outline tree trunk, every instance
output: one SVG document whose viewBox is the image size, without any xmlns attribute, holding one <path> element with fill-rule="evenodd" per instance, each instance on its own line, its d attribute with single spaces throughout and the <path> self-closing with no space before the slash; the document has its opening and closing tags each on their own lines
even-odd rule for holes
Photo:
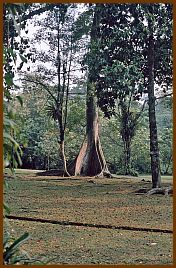
<svg viewBox="0 0 176 268">
<path fill-rule="evenodd" d="M 43 164 L 42 168 L 43 170 L 47 170 L 47 156 L 44 156 Z"/>
<path fill-rule="evenodd" d="M 90 176 L 106 176 L 110 177 L 110 174 L 108 170 L 104 155 L 102 150 L 99 136 L 98 123 L 97 100 L 95 96 L 95 83 L 97 78 L 96 67 L 97 64 L 96 59 L 96 55 L 94 55 L 94 47 L 96 43 L 97 45 L 99 23 L 100 19 L 99 4 L 96 4 L 90 36 L 91 42 L 91 46 L 90 50 L 91 60 L 89 64 L 89 71 L 87 87 L 86 112 L 86 136 L 75 162 L 75 168 L 74 173 L 75 175 Z"/>
<path fill-rule="evenodd" d="M 98 115 L 97 108 L 96 99 L 93 93 L 93 89 L 92 84 L 89 83 L 87 89 L 87 109 L 86 111 L 87 121 L 86 136 L 79 153 L 76 159 L 75 168 L 75 175 L 88 176 L 110 176 L 105 159 L 101 146 L 99 135 L 98 124 Z"/>
<path fill-rule="evenodd" d="M 149 114 L 149 118 L 150 138 L 150 148 L 151 162 L 152 182 L 152 188 L 162 187 L 161 186 L 160 163 L 159 160 L 159 149 L 158 144 L 157 127 L 155 109 L 155 98 L 156 100 L 154 93 L 154 48 L 153 27 L 153 22 L 150 16 L 148 23 L 150 33 L 148 45 L 148 96 Z M 150 14 L 152 14 L 152 5 L 150 5 Z"/>
<path fill-rule="evenodd" d="M 65 152 L 65 130 L 64 132 L 62 121 L 57 120 L 59 121 L 60 133 L 60 140 L 57 142 L 59 143 L 60 155 L 62 162 L 63 168 L 62 166 L 63 172 L 63 176 L 70 176 L 69 171 L 68 173 L 67 166 Z"/>
<path fill-rule="evenodd" d="M 50 155 L 48 153 L 47 160 L 47 170 L 51 169 L 50 168 Z"/>
<path fill-rule="evenodd" d="M 67 108 L 66 106 L 65 115 L 65 119 L 64 121 L 63 114 L 64 95 L 65 89 L 65 85 L 66 77 L 65 78 L 66 71 L 64 62 L 63 64 L 63 83 L 61 87 L 61 60 L 60 41 L 60 17 L 59 20 L 56 14 L 57 30 L 57 36 L 58 34 L 57 43 L 58 44 L 57 51 L 57 57 L 58 61 L 57 72 L 58 83 L 57 90 L 57 98 L 56 102 L 57 112 L 57 116 L 58 128 L 60 135 L 59 135 L 60 140 L 58 140 L 60 152 L 60 156 L 62 161 L 63 176 L 70 176 L 70 175 L 67 170 L 67 166 L 65 152 L 65 129 L 67 112 Z M 67 94 L 66 98 L 68 98 L 68 88 L 67 89 Z M 69 81 L 68 83 L 68 87 L 69 87 Z M 66 104 L 67 106 L 67 101 Z"/>
<path fill-rule="evenodd" d="M 125 166 L 125 175 L 129 175 L 131 170 L 131 142 L 128 140 L 123 141 L 124 143 L 124 154 L 125 164 L 124 162 Z"/>
<path fill-rule="evenodd" d="M 60 142 L 60 156 L 62 160 L 63 166 L 63 176 L 66 175 L 66 176 L 70 176 L 70 175 L 67 170 L 66 158 L 65 154 L 64 141 L 64 140 Z"/>
<path fill-rule="evenodd" d="M 119 106 L 121 110 L 121 114 L 119 117 L 121 123 L 120 126 L 120 132 L 123 143 L 123 145 L 124 151 L 123 149 L 124 157 L 123 155 L 124 163 L 124 171 L 125 175 L 129 175 L 131 170 L 131 147 L 132 139 L 135 135 L 135 131 L 137 124 L 137 122 L 134 117 L 134 120 L 130 111 L 130 109 L 131 97 L 128 105 L 127 102 L 124 98 L 124 100 L 121 99 L 119 103 Z"/>
<path fill-rule="evenodd" d="M 165 164 L 165 172 L 164 173 L 165 175 L 169 173 L 168 172 L 172 159 L 172 155 L 169 157 L 168 164 Z"/>
</svg>

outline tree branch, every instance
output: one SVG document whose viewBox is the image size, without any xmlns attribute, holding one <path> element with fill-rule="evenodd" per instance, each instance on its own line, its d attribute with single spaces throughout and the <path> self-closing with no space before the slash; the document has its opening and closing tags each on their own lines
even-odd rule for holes
<svg viewBox="0 0 176 268">
<path fill-rule="evenodd" d="M 32 18 L 32 17 L 36 15 L 40 15 L 40 14 L 45 12 L 46 11 L 51 10 L 53 9 L 53 5 L 49 4 L 46 4 L 46 5 L 36 10 L 32 11 L 28 14 L 24 14 L 21 19 L 21 22 Z"/>
<path fill-rule="evenodd" d="M 56 98 L 49 89 L 47 85 L 46 85 L 40 81 L 36 81 L 31 79 L 31 80 L 28 78 L 24 78 L 20 80 L 22 80 L 22 81 L 34 83 L 40 85 L 45 88 L 45 89 L 50 95 L 54 100 L 56 103 L 57 101 L 57 99 Z"/>
<path fill-rule="evenodd" d="M 64 127 L 64 131 L 65 130 L 67 122 L 67 118 L 68 106 L 67 108 L 68 104 L 68 100 L 69 90 L 70 76 L 71 67 L 72 59 L 72 36 L 71 39 L 71 50 L 70 54 L 71 52 L 69 63 L 68 75 L 67 80 L 67 84 L 66 95 L 66 99 L 65 114 Z"/>
<path fill-rule="evenodd" d="M 142 106 L 141 110 L 136 116 L 135 121 L 137 121 L 140 117 L 144 110 L 145 106 L 147 102 L 147 100 L 145 100 Z"/>
<path fill-rule="evenodd" d="M 170 96 L 174 95 L 173 94 L 173 92 L 166 94 L 162 96 L 156 97 L 156 100 L 160 99 Z"/>
</svg>

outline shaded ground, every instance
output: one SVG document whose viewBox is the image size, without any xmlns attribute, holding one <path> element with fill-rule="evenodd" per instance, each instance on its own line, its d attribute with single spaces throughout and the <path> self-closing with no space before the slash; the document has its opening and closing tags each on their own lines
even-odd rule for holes
<svg viewBox="0 0 176 268">
<path fill-rule="evenodd" d="M 172 230 L 172 197 L 159 195 L 149 196 L 135 192 L 141 188 L 145 188 L 150 189 L 151 183 L 148 176 L 143 182 L 141 178 L 129 178 L 121 176 L 115 179 L 65 178 L 53 176 L 42 176 L 36 175 L 36 172 L 18 171 L 15 179 L 7 179 L 9 185 L 8 194 L 5 195 L 6 202 L 9 204 L 14 215 L 63 221 L 69 221 L 99 224 L 109 224 L 118 226 L 145 227 L 167 229 Z M 44 223 L 27 222 L 14 220 L 9 220 L 17 235 L 21 234 L 25 231 L 30 231 L 32 238 L 26 246 L 31 255 L 38 255 L 42 254 L 47 257 L 53 259 L 50 263 L 65 263 L 74 264 L 78 263 L 87 264 L 92 263 L 101 264 L 138 264 L 142 263 L 147 264 L 161 264 L 172 263 L 172 235 L 168 234 L 160 233 L 113 230 L 74 226 L 63 226 Z M 165 177 L 163 185 L 171 185 L 171 180 Z"/>
</svg>

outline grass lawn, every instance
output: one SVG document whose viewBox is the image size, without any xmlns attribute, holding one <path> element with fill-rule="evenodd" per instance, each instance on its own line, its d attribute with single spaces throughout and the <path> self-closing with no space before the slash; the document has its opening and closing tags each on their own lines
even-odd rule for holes
<svg viewBox="0 0 176 268">
<path fill-rule="evenodd" d="M 120 226 L 158 228 L 163 229 L 172 230 L 172 196 L 154 195 L 148 196 L 135 192 L 141 188 L 151 189 L 151 178 L 145 176 L 137 178 L 123 176 L 119 176 L 114 179 L 95 179 L 85 178 L 65 178 L 54 176 L 44 176 L 35 174 L 38 171 L 18 170 L 14 179 L 7 178 L 9 187 L 5 194 L 5 200 L 10 206 L 12 215 L 54 220 L 99 224 L 104 224 Z M 48 259 L 50 259 L 49 264 L 118 264 L 172 264 L 172 234 L 124 230 L 83 227 L 77 226 L 65 226 L 57 224 L 9 220 L 10 224 L 14 231 L 14 235 L 18 236 L 22 234 L 26 231 L 30 231 L 31 239 L 22 247 L 29 252 L 31 256 L 44 256 Z M 171 177 L 163 179 L 163 186 L 172 185 Z M 145 181 L 141 181 L 144 177 Z"/>
</svg>

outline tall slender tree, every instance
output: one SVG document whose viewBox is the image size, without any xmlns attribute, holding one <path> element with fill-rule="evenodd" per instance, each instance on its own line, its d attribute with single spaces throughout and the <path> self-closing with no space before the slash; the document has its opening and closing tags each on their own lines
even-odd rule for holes
<svg viewBox="0 0 176 268">
<path fill-rule="evenodd" d="M 38 68 L 36 71 L 37 75 L 29 76 L 24 78 L 24 80 L 41 86 L 41 88 L 47 91 L 50 96 L 50 106 L 48 103 L 47 108 L 48 112 L 53 118 L 57 122 L 58 130 L 58 143 L 59 147 L 58 149 L 63 165 L 63 174 L 69 175 L 67 168 L 66 158 L 65 153 L 65 132 L 67 121 L 67 115 L 68 97 L 70 89 L 70 84 L 73 61 L 74 55 L 77 48 L 77 44 L 73 37 L 73 28 L 72 24 L 74 20 L 73 12 L 71 17 L 70 10 L 70 4 L 51 4 L 52 8 L 49 9 L 47 15 L 43 20 L 34 22 L 40 26 L 40 30 L 36 34 L 35 41 L 47 43 L 49 50 L 44 51 L 36 53 L 36 59 L 39 61 Z M 48 66 L 40 63 L 49 62 Z"/>
<path fill-rule="evenodd" d="M 151 5 L 148 8 L 149 13 L 148 14 L 148 27 L 149 31 L 148 42 L 147 55 L 148 63 L 147 61 L 148 73 L 148 97 L 149 113 L 149 117 L 150 139 L 150 152 L 151 160 L 152 182 L 152 187 L 155 188 L 160 187 L 161 185 L 160 165 L 159 152 L 158 142 L 157 129 L 156 117 L 155 108 L 155 102 L 154 81 L 154 60 L 155 62 L 154 55 L 154 34 L 153 30 L 154 26 L 154 7 L 155 6 Z"/>
</svg>

